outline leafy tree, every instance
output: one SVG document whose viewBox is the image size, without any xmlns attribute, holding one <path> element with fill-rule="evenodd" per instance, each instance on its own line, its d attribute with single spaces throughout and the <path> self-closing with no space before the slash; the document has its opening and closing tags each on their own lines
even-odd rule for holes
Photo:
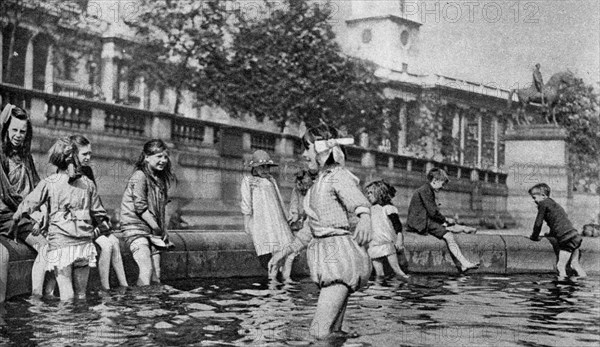
<svg viewBox="0 0 600 347">
<path fill-rule="evenodd" d="M 258 20 L 249 20 L 240 16 L 227 65 L 219 78 L 210 78 L 214 88 L 213 102 L 227 110 L 234 116 L 250 114 L 260 120 L 268 117 L 282 128 L 289 122 L 298 123 L 305 121 L 311 124 L 318 123 L 321 119 L 335 126 L 345 125 L 350 132 L 374 129 L 380 130 L 384 120 L 384 110 L 387 106 L 387 101 L 383 95 L 381 86 L 373 74 L 375 66 L 343 56 L 334 38 L 334 34 L 328 22 L 330 13 L 316 6 L 311 6 L 307 0 L 286 0 L 283 6 L 275 7 L 265 3 L 269 10 L 269 16 Z"/>
<path fill-rule="evenodd" d="M 597 156 L 600 151 L 600 101 L 598 93 L 594 91 L 593 87 L 584 83 L 581 78 L 574 78 L 562 91 L 556 110 L 557 122 L 568 131 L 567 143 L 569 155 L 569 165 L 573 171 L 575 183 L 588 191 L 592 185 L 598 188 L 600 181 L 600 161 Z"/>
<path fill-rule="evenodd" d="M 178 113 L 183 90 L 195 91 L 200 100 L 210 99 L 210 81 L 207 76 L 215 77 L 224 66 L 226 45 L 225 41 L 228 16 L 223 6 L 217 1 L 173 0 L 142 0 L 140 4 L 140 12 L 137 17 L 127 23 L 137 31 L 136 41 L 131 50 L 130 73 L 144 76 L 150 84 L 159 83 L 174 89 L 176 93 L 174 113 Z M 144 59 L 135 59 L 135 57 L 144 57 Z"/>
</svg>

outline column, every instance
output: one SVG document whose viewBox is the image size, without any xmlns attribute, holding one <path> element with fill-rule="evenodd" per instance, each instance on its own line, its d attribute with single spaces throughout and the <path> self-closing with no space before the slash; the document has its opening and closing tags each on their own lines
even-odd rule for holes
<svg viewBox="0 0 600 347">
<path fill-rule="evenodd" d="M 455 153 L 457 149 L 455 144 L 456 139 L 459 139 L 460 135 L 460 115 L 457 109 L 453 108 L 453 116 L 452 125 L 451 136 L 453 140 L 452 145 L 452 152 L 451 159 L 453 160 L 451 161 L 455 163 L 459 154 L 460 153 Z M 460 152 L 460 148 L 457 150 Z"/>
<path fill-rule="evenodd" d="M 111 38 L 105 38 L 106 41 L 103 42 L 102 50 L 101 55 L 101 90 L 106 102 L 114 102 L 114 91 L 116 71 L 115 61 L 114 61 L 116 54 L 115 41 Z"/>
<path fill-rule="evenodd" d="M 54 93 L 54 65 L 53 63 L 54 45 L 50 44 L 48 48 L 48 53 L 46 62 L 45 73 L 45 79 L 44 92 L 49 93 Z"/>
<path fill-rule="evenodd" d="M 3 36 L 1 30 L 0 33 L 0 83 L 2 83 L 3 79 L 3 64 L 4 66 L 3 57 Z"/>
<path fill-rule="evenodd" d="M 138 107 L 142 109 L 148 109 L 148 105 L 147 105 L 149 97 L 149 93 L 147 83 L 146 85 L 145 77 L 141 75 L 140 80 L 140 89 L 139 91 L 140 103 Z"/>
<path fill-rule="evenodd" d="M 118 88 L 117 92 L 118 98 L 120 103 L 128 104 L 129 100 L 129 92 L 128 73 L 128 69 L 126 65 L 125 67 L 125 62 L 121 60 L 121 63 L 119 64 L 117 80 L 117 88 Z"/>
<path fill-rule="evenodd" d="M 24 78 L 24 89 L 33 89 L 33 65 L 34 57 L 33 40 L 36 35 L 33 35 L 29 40 L 27 44 L 25 61 Z"/>
<path fill-rule="evenodd" d="M 459 163 L 460 165 L 464 165 L 465 157 L 465 153 L 466 131 L 466 126 L 467 120 L 462 109 L 460 109 L 459 113 L 460 113 L 459 117 L 460 117 L 460 135 L 459 147 L 460 145 L 459 152 L 460 150 Z"/>
<path fill-rule="evenodd" d="M 494 147 L 494 165 L 493 163 L 494 170 L 497 170 L 499 166 L 499 140 L 498 125 L 498 121 L 499 113 L 493 116 L 493 121 L 492 125 L 493 125 Z"/>
<path fill-rule="evenodd" d="M 405 149 L 407 145 L 407 128 L 408 124 L 407 117 L 407 104 L 404 102 L 402 102 L 399 113 L 398 118 L 399 116 L 399 121 L 400 129 L 398 132 L 398 146 L 397 150 L 398 154 L 404 154 Z"/>
<path fill-rule="evenodd" d="M 478 115 L 477 116 L 477 158 L 476 167 L 480 169 L 482 168 L 482 153 L 483 145 L 482 118 L 482 114 L 486 111 L 482 109 Z"/>
</svg>

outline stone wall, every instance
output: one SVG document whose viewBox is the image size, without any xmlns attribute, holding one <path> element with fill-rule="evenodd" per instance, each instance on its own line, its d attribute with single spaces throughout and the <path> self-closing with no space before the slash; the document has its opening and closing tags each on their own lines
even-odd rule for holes
<svg viewBox="0 0 600 347">
<path fill-rule="evenodd" d="M 23 107 L 30 112 L 34 126 L 33 156 L 42 178 L 56 171 L 47 161 L 47 152 L 57 137 L 79 133 L 92 141 L 93 167 L 103 201 L 110 212 L 119 208 L 122 194 L 133 169 L 133 164 L 140 154 L 143 143 L 152 138 L 161 138 L 171 147 L 171 158 L 178 181 L 170 193 L 172 201 L 168 211 L 180 210 L 185 220 L 198 229 L 216 230 L 235 229 L 243 222 L 239 207 L 241 178 L 248 172 L 244 163 L 248 162 L 254 149 L 265 149 L 280 165 L 275 173 L 285 200 L 290 198 L 295 172 L 306 164 L 300 162 L 300 139 L 293 135 L 267 132 L 236 126 L 192 119 L 164 113 L 146 111 L 107 103 L 70 98 L 0 84 L 2 103 L 9 102 Z M 402 217 L 406 215 L 409 201 L 414 190 L 426 182 L 425 173 L 434 166 L 445 168 L 451 177 L 448 189 L 439 195 L 442 211 L 451 215 L 458 214 L 464 223 L 477 224 L 482 216 L 498 215 L 510 223 L 510 216 L 506 213 L 507 197 L 506 174 L 385 152 L 358 146 L 347 147 L 347 166 L 364 182 L 383 177 L 398 188 L 398 194 L 394 201 L 399 207 Z"/>
</svg>

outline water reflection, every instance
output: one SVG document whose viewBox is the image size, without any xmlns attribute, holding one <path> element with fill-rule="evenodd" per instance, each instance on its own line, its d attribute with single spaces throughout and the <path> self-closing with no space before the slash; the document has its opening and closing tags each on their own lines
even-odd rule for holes
<svg viewBox="0 0 600 347">
<path fill-rule="evenodd" d="M 258 279 L 214 279 L 172 283 L 168 285 L 132 289 L 101 296 L 93 294 L 85 301 L 67 304 L 56 301 L 17 298 L 0 306 L 0 344 L 19 346 L 62 346 L 67 345 L 88 346 L 111 345 L 145 346 L 166 345 L 215 346 L 369 346 L 427 345 L 440 346 L 523 345 L 581 345 L 599 346 L 598 318 L 600 313 L 598 276 L 571 283 L 555 282 L 546 275 L 529 275 L 505 277 L 481 276 L 428 276 L 414 275 L 409 283 L 394 281 L 373 284 L 366 290 L 351 296 L 345 323 L 345 330 L 358 332 L 361 336 L 356 339 L 314 342 L 308 335 L 318 295 L 317 288 L 307 279 L 292 285 L 271 283 Z"/>
</svg>

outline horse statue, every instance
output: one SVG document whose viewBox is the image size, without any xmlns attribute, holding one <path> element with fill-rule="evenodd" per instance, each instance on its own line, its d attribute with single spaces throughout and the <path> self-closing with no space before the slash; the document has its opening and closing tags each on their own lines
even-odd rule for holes
<svg viewBox="0 0 600 347">
<path fill-rule="evenodd" d="M 561 90 L 564 84 L 569 84 L 574 78 L 574 74 L 570 71 L 563 71 L 553 75 L 543 87 L 543 103 L 542 100 L 542 93 L 538 92 L 533 84 L 527 88 L 519 89 L 512 89 L 509 94 L 508 99 L 508 106 L 510 109 L 514 93 L 516 93 L 519 105 L 516 117 L 516 121 L 518 125 L 522 124 L 521 118 L 525 124 L 529 123 L 528 119 L 525 116 L 525 109 L 528 103 L 536 103 L 541 104 L 544 109 L 546 123 L 550 123 L 550 113 L 552 117 L 552 122 L 556 125 L 555 107 L 559 98 Z"/>
</svg>

